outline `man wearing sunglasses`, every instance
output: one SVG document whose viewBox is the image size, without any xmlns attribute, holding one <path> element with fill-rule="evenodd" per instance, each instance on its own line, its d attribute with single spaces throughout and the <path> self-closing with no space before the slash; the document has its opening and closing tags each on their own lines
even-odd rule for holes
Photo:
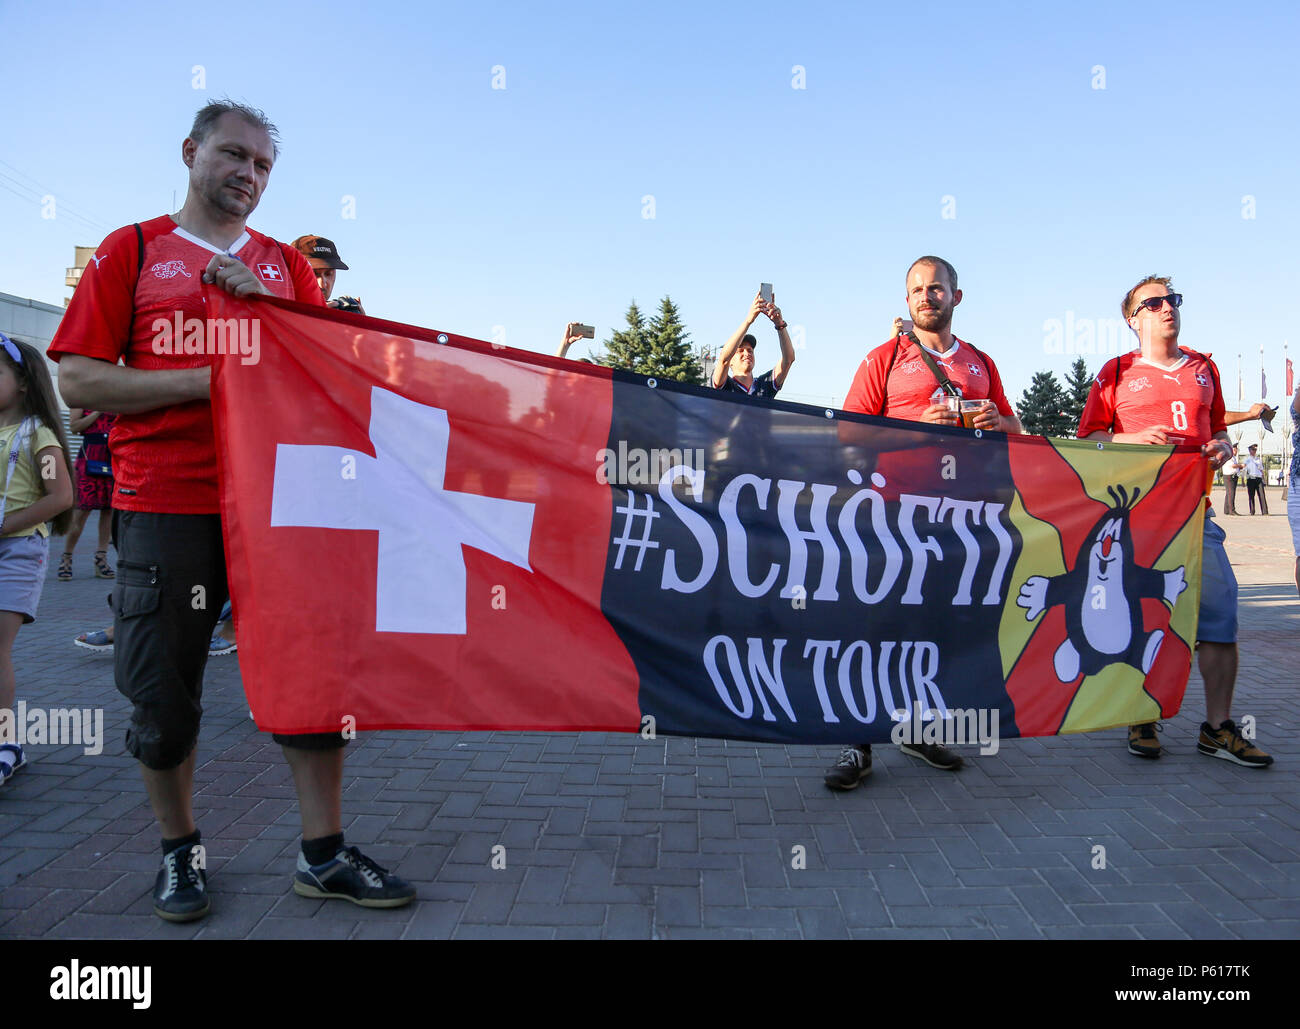
<svg viewBox="0 0 1300 1029">
<path fill-rule="evenodd" d="M 1155 445 L 1197 443 L 1213 468 L 1219 468 L 1233 456 L 1218 369 L 1209 356 L 1179 345 L 1181 295 L 1172 291 L 1170 278 L 1149 276 L 1130 289 L 1122 300 L 1122 314 L 1140 341 L 1139 349 L 1108 361 L 1094 381 L 1078 430 L 1078 438 Z M 1237 582 L 1223 546 L 1224 532 L 1213 520 L 1207 501 L 1203 542 L 1202 588 L 1197 636 L 1197 654 L 1206 694 L 1206 721 L 1202 723 L 1196 749 L 1201 753 L 1257 769 L 1272 765 L 1273 758 L 1243 736 L 1229 716 L 1237 671 Z M 1129 727 L 1129 751 L 1137 756 L 1154 759 L 1162 754 L 1154 722 Z M 1234 413 L 1231 421 L 1243 421 L 1260 413 L 1254 409 L 1249 413 Z"/>
<path fill-rule="evenodd" d="M 59 387 L 68 405 L 118 412 L 113 432 L 115 534 L 119 556 L 115 601 L 115 683 L 133 706 L 125 745 L 139 763 L 162 840 L 162 864 L 155 881 L 154 912 L 167 921 L 184 922 L 202 917 L 210 910 L 203 850 L 193 808 L 193 785 L 200 724 L 203 674 L 218 610 L 214 605 L 195 610 L 192 590 L 202 583 L 207 597 L 224 597 L 227 585 L 209 385 L 215 357 L 158 348 L 160 330 L 183 315 L 201 320 L 206 316 L 204 282 L 238 297 L 267 294 L 320 306 L 323 297 L 306 259 L 297 251 L 245 226 L 266 187 L 278 151 L 276 130 L 260 111 L 227 101 L 201 108 L 181 149 L 190 184 L 181 211 L 113 232 L 99 247 L 93 267 L 88 266 L 48 351 L 60 364 Z M 277 736 L 297 787 L 303 832 L 293 891 L 312 898 L 341 898 L 366 907 L 396 907 L 413 899 L 414 889 L 342 841 L 341 806 L 344 737 L 340 732 Z"/>
</svg>

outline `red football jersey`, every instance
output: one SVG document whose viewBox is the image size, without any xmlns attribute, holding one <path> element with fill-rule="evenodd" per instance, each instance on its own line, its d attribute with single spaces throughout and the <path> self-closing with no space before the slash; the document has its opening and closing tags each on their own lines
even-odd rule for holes
<svg viewBox="0 0 1300 1029">
<path fill-rule="evenodd" d="M 938 382 L 915 345 L 903 335 L 874 348 L 859 367 L 844 404 L 844 410 L 907 420 L 919 420 L 939 392 Z M 944 355 L 929 351 L 936 362 L 967 399 L 991 399 L 1002 415 L 1011 417 L 1015 413 L 1005 395 L 999 374 L 992 360 L 985 358 L 968 344 L 954 337 L 954 346 Z"/>
<path fill-rule="evenodd" d="M 143 263 L 139 263 L 135 228 L 129 225 L 107 236 L 86 268 L 47 353 L 54 361 L 69 353 L 148 370 L 192 368 L 223 360 L 256 361 L 260 330 L 254 318 L 250 325 L 213 328 L 208 323 L 201 276 L 213 256 L 224 252 L 180 228 L 168 215 L 142 223 Z M 113 506 L 118 509 L 162 513 L 215 513 L 220 512 L 211 406 L 204 400 L 119 416 L 109 436 L 115 482 Z M 228 251 L 250 268 L 268 291 L 280 297 L 320 305 L 324 302 L 309 263 L 299 252 L 253 230 L 246 230 Z"/>
<path fill-rule="evenodd" d="M 1154 427 L 1166 427 L 1171 435 L 1182 436 L 1185 442 L 1202 445 L 1226 429 L 1224 404 L 1217 367 L 1210 357 L 1180 346 L 1181 357 L 1168 367 L 1145 359 L 1139 349 L 1106 362 L 1093 384 L 1076 434 L 1080 439 L 1098 430 L 1112 433 L 1128 433 Z"/>
</svg>

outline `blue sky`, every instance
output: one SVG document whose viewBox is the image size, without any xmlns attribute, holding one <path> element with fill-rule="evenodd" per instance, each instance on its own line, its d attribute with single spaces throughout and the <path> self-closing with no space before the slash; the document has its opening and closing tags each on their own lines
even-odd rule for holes
<svg viewBox="0 0 1300 1029">
<path fill-rule="evenodd" d="M 568 319 L 589 321 L 607 338 L 633 298 L 647 310 L 670 293 L 697 343 L 721 344 L 741 320 L 760 281 L 772 281 L 786 317 L 804 336 L 784 396 L 813 403 L 841 402 L 860 360 L 904 310 L 903 277 L 912 258 L 933 251 L 956 265 L 965 294 L 953 327 L 997 361 L 1013 403 L 1038 369 L 1063 374 L 1075 355 L 1048 352 L 1114 326 L 1122 293 L 1145 273 L 1170 274 L 1185 297 L 1183 343 L 1215 354 L 1233 407 L 1241 352 L 1245 403 L 1258 399 L 1261 344 L 1272 401 L 1281 396 L 1282 343 L 1290 338 L 1299 229 L 1296 48 L 1300 18 L 1293 6 L 1133 8 L 1127 5 L 879 4 L 434 5 L 262 4 L 234 9 L 68 3 L 52 8 L 0 0 L 0 38 L 5 39 L 5 128 L 0 146 L 0 291 L 61 304 L 74 245 L 93 245 L 115 227 L 175 210 L 187 186 L 179 149 L 197 107 L 223 94 L 261 106 L 280 127 L 284 147 L 252 226 L 286 241 L 309 231 L 332 238 L 353 270 L 340 274 L 337 291 L 361 296 L 370 314 L 550 352 Z M 775 332 L 760 327 L 759 366 L 775 360 Z"/>
</svg>

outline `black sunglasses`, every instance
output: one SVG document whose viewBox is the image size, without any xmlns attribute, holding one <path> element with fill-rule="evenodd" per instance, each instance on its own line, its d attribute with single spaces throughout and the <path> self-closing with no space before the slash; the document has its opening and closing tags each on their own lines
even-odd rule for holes
<svg viewBox="0 0 1300 1029">
<path fill-rule="evenodd" d="M 1139 309 L 1144 308 L 1149 311 L 1154 312 L 1158 311 L 1167 300 L 1174 309 L 1180 307 L 1183 299 L 1182 295 L 1177 293 L 1171 293 L 1163 296 L 1147 298 L 1136 305 L 1133 310 L 1133 315 L 1137 314 Z"/>
</svg>

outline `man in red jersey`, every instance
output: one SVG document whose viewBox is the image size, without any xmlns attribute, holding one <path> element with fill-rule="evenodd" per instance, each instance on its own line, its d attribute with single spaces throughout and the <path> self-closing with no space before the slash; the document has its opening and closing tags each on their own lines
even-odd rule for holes
<svg viewBox="0 0 1300 1029">
<path fill-rule="evenodd" d="M 203 673 L 220 602 L 227 592 L 209 383 L 215 360 L 256 361 L 255 328 L 217 333 L 207 324 L 203 281 L 239 297 L 264 294 L 320 305 L 322 296 L 307 261 L 292 249 L 245 227 L 260 200 L 277 154 L 275 129 L 260 111 L 223 101 L 200 110 L 181 151 L 190 179 L 185 203 L 178 213 L 117 230 L 101 244 L 79 285 L 48 352 L 60 364 L 59 387 L 67 404 L 119 413 L 111 438 L 115 477 L 113 501 L 119 568 L 114 595 L 116 686 L 134 704 L 126 748 L 139 762 L 162 837 L 163 861 L 155 883 L 154 912 L 170 921 L 192 921 L 210 910 L 200 836 L 193 815 L 192 795 Z M 292 769 L 301 809 L 303 839 L 294 891 L 310 897 L 339 897 L 365 906 L 390 907 L 410 902 L 414 889 L 344 843 L 340 820 L 344 738 L 342 733 L 276 737 Z M 209 603 L 194 608 L 198 586 Z"/>
<path fill-rule="evenodd" d="M 951 333 L 953 311 L 962 298 L 954 267 L 942 258 L 927 256 L 915 260 L 906 276 L 906 299 L 915 331 L 901 334 L 871 351 L 859 367 L 843 406 L 846 411 L 953 426 L 962 425 L 961 414 L 946 403 L 953 386 L 966 401 L 983 401 L 973 415 L 973 428 L 1016 433 L 1024 431 L 1006 396 L 997 370 L 992 360 Z M 830 789 L 853 790 L 872 770 L 871 746 L 865 744 L 844 747 L 836 764 L 827 770 L 824 781 Z M 901 743 L 899 749 L 939 769 L 956 771 L 962 764 L 961 757 L 941 744 Z M 879 466 L 894 493 L 914 458 L 905 451 L 883 453 Z"/>
<path fill-rule="evenodd" d="M 974 417 L 974 428 L 1017 433 L 1024 432 L 1014 410 L 1006 398 L 997 368 L 988 357 L 953 335 L 950 328 L 954 308 L 963 299 L 952 266 L 941 258 L 926 256 L 915 261 L 908 273 L 906 297 L 915 330 L 912 334 L 901 334 L 871 351 L 859 367 L 845 401 L 843 410 L 937 424 L 961 425 L 961 416 L 946 403 L 945 391 L 923 356 L 924 351 L 966 400 L 987 401 Z"/>
<path fill-rule="evenodd" d="M 1199 444 L 1212 468 L 1219 468 L 1234 455 L 1225 425 L 1259 415 L 1257 409 L 1226 417 L 1218 370 L 1211 358 L 1179 345 L 1181 295 L 1173 292 L 1169 277 L 1148 276 L 1127 292 L 1122 302 L 1122 315 L 1141 341 L 1139 349 L 1108 361 L 1094 382 L 1078 428 L 1077 437 L 1154 445 L 1185 443 Z M 1237 671 L 1237 582 L 1223 546 L 1225 532 L 1214 523 L 1207 499 L 1203 541 L 1202 584 L 1196 648 L 1206 696 L 1206 721 L 1202 723 L 1197 748 L 1200 753 L 1256 768 L 1271 766 L 1274 759 L 1243 736 L 1229 716 Z M 1159 758 L 1161 751 L 1154 722 L 1129 728 L 1129 752 L 1144 758 Z"/>
</svg>

